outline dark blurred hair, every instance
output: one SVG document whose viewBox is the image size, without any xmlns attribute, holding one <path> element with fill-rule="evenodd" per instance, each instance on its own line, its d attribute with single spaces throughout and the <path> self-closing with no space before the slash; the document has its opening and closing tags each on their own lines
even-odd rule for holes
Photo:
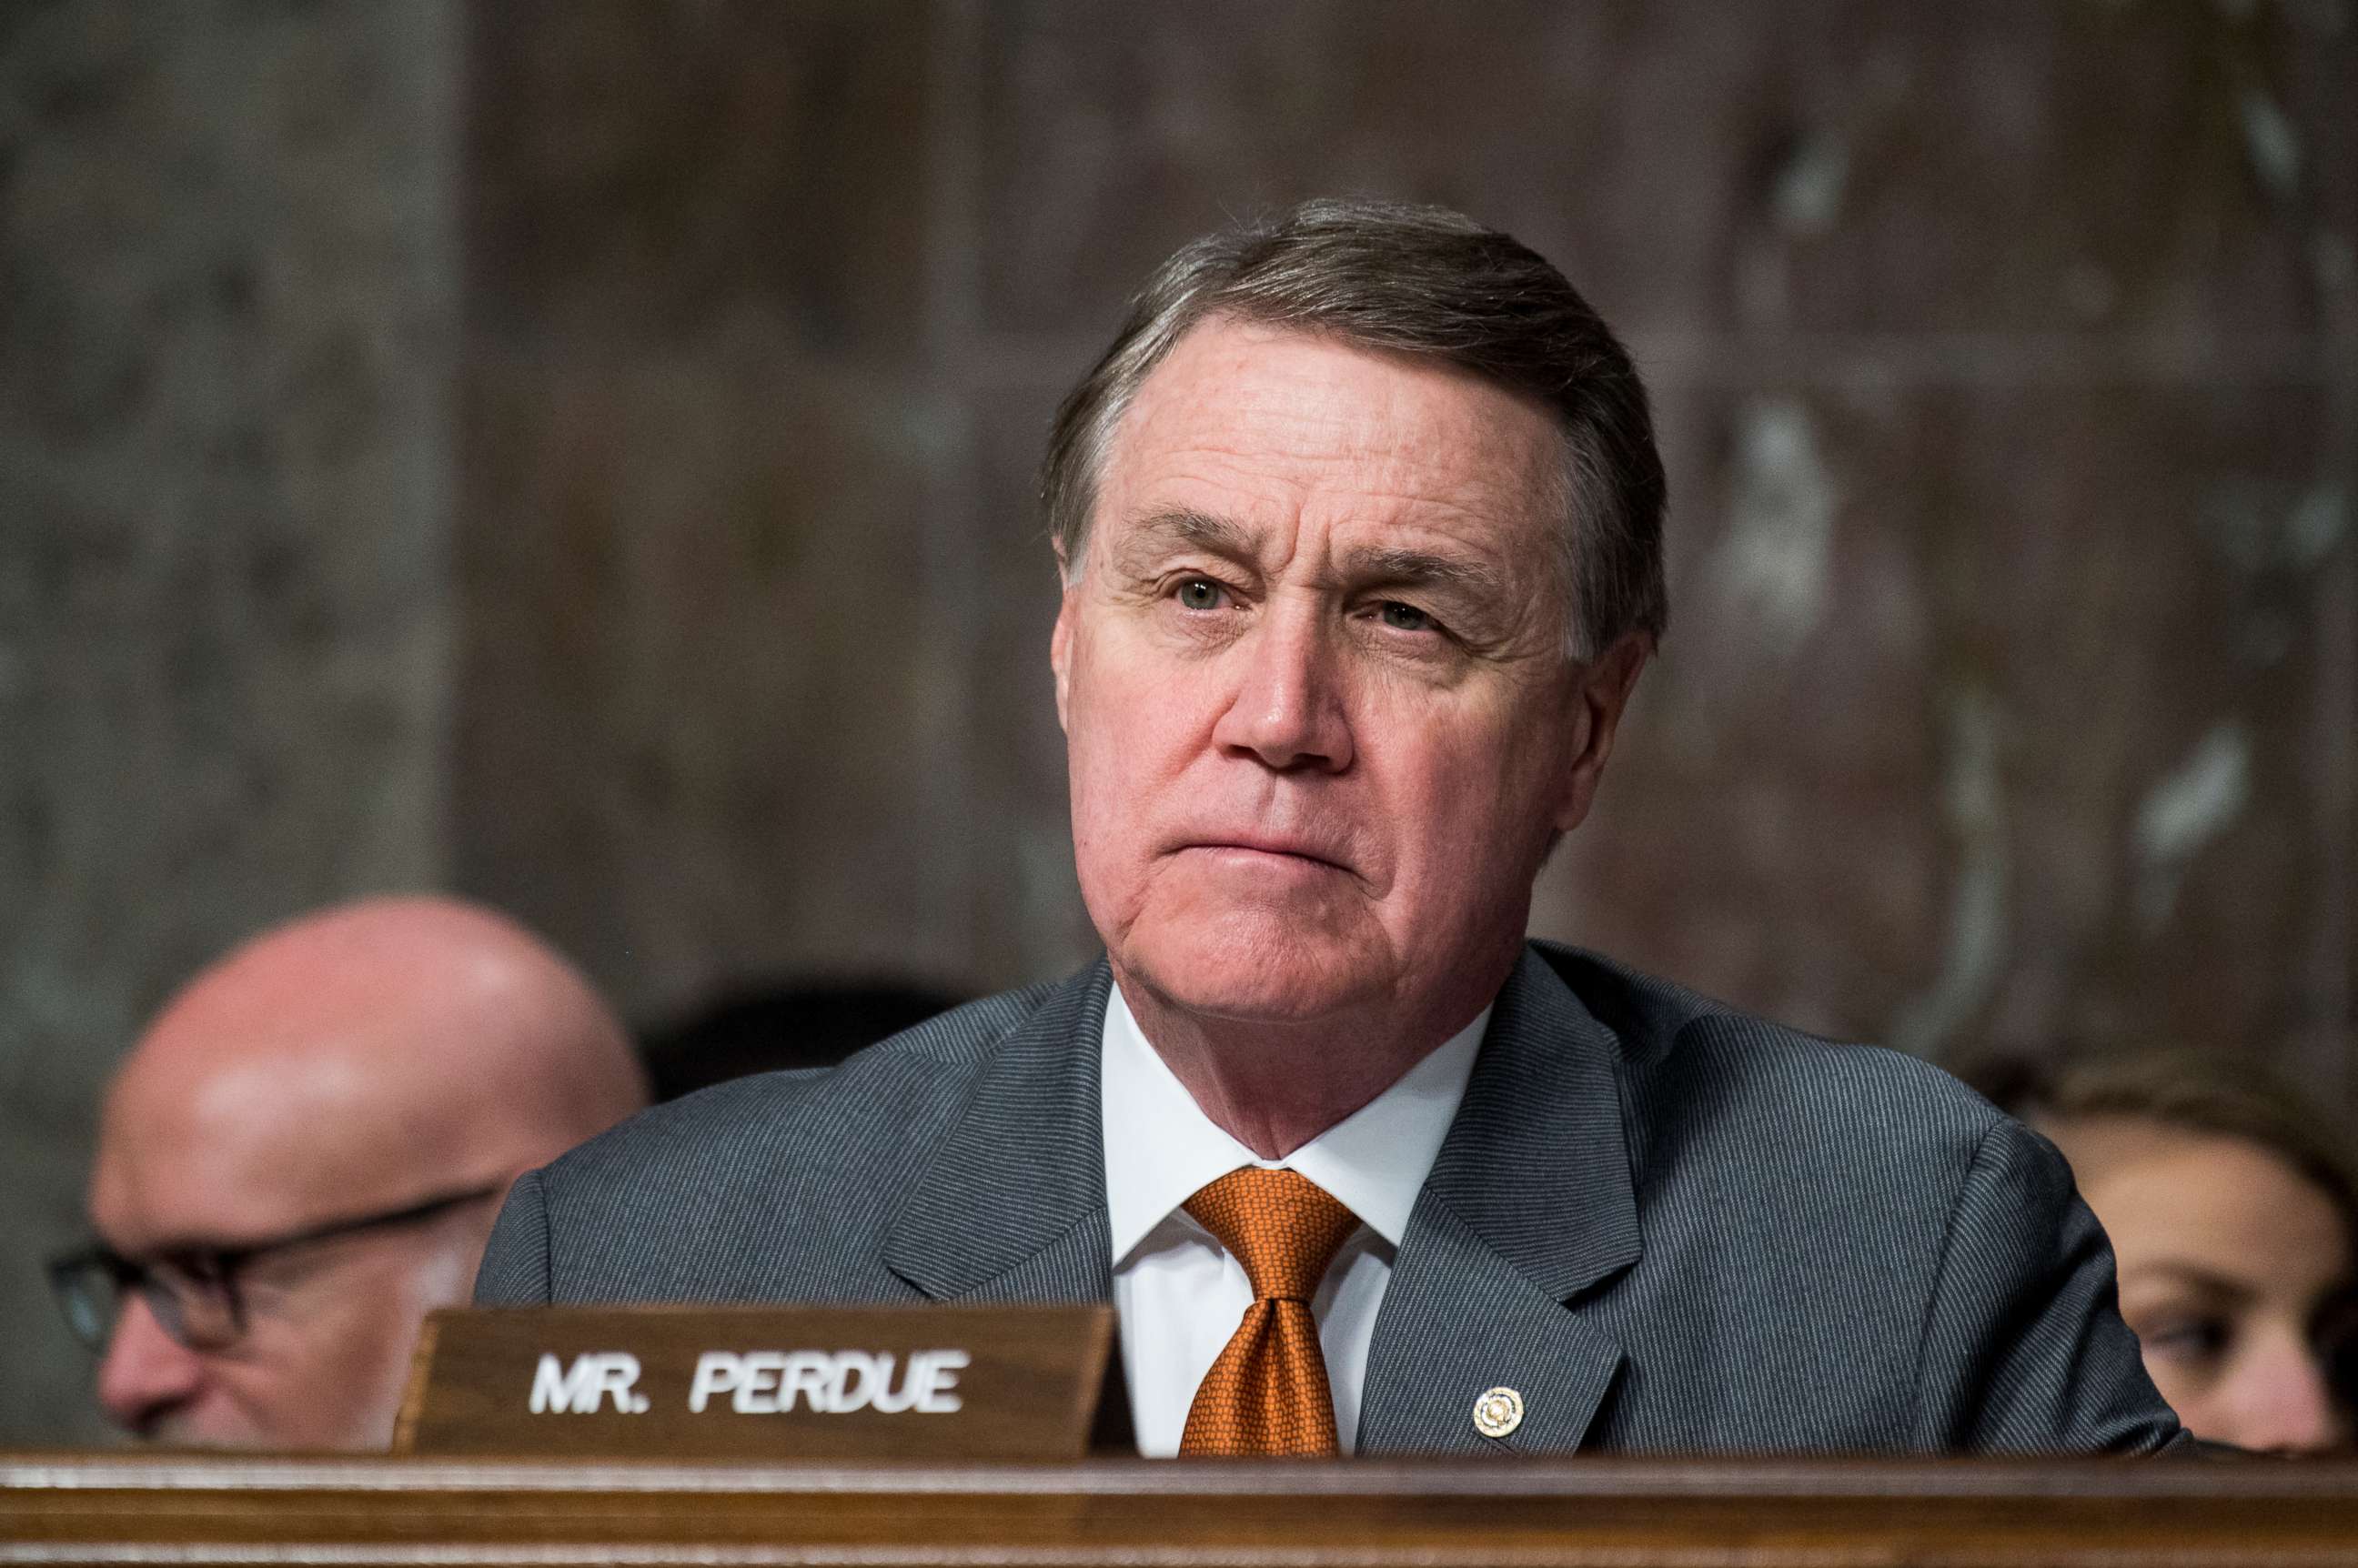
<svg viewBox="0 0 2358 1568">
<path fill-rule="evenodd" d="M 1146 377 L 1192 326 L 1223 317 L 1334 337 L 1357 346 L 1439 360 L 1545 406 L 1562 426 L 1568 448 L 1561 566 L 1572 617 L 1568 643 L 1574 657 L 1593 656 L 1632 630 L 1660 639 L 1669 619 L 1660 541 L 1666 487 L 1644 390 L 1623 346 L 1558 269 L 1519 242 L 1444 209 L 1364 200 L 1319 200 L 1196 239 L 1172 256 L 1146 282 L 1110 347 L 1059 407 L 1044 465 L 1041 488 L 1048 525 L 1068 576 L 1080 570 L 1100 470 L 1115 427 Z"/>
<path fill-rule="evenodd" d="M 970 999 L 927 986 L 896 979 L 841 982 L 798 982 L 737 993 L 690 1015 L 643 1032 L 643 1053 L 656 1100 L 667 1100 L 721 1081 L 771 1070 L 829 1068 L 861 1049 Z"/>
<path fill-rule="evenodd" d="M 2257 1146 L 2285 1162 L 2331 1200 L 2358 1249 L 2358 1164 L 2353 1162 L 2347 1136 L 2326 1115 L 2247 1064 L 2179 1050 L 2127 1055 L 2088 1054 L 2050 1066 L 2018 1058 L 1994 1058 L 1960 1075 L 2002 1109 L 2035 1125 L 2110 1119 L 2140 1119 L 2180 1130 L 2237 1140 Z"/>
</svg>

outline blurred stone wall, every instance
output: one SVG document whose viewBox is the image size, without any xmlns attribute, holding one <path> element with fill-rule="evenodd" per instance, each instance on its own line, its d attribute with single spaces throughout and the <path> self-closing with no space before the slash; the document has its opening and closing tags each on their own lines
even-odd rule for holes
<svg viewBox="0 0 2358 1568">
<path fill-rule="evenodd" d="M 554 0 L 147 7 L 60 0 L 0 11 L 0 654 L 2 1038 L 0 1327 L 47 1320 L 19 1252 L 71 1220 L 94 1083 L 158 988 L 254 922 L 352 888 L 438 879 L 506 905 L 568 946 L 642 1019 L 769 977 L 891 972 L 976 990 L 1060 972 L 1094 947 L 1073 886 L 1045 654 L 1055 589 L 1029 488 L 1045 418 L 1155 259 L 1228 213 L 1325 190 L 1455 203 L 1554 256 L 1629 339 L 1655 388 L 1672 481 L 1673 636 L 1638 698 L 1596 814 L 1547 872 L 1538 924 L 1797 1023 L 1944 1054 L 1989 1042 L 2184 1040 L 2269 1061 L 2348 1102 L 2358 880 L 2358 13 L 2347 0 L 1994 0 L 1990 5 L 1260 1 L 1149 7 L 998 0 Z M 0 1442 L 66 1434 L 64 1359 L 0 1383 Z"/>
<path fill-rule="evenodd" d="M 1597 815 L 1549 871 L 1539 924 L 1805 1026 L 1941 1053 L 1985 1043 L 2179 1039 L 2272 1057 L 2342 1094 L 2351 1020 L 2358 617 L 2351 535 L 2358 22 L 2346 4 L 1625 4 L 1100 5 L 1021 0 L 667 6 L 581 0 L 476 10 L 468 194 L 471 266 L 455 855 L 463 880 L 558 931 L 641 1010 L 680 1006 L 719 983 L 810 967 L 897 968 L 980 989 L 1059 971 L 1092 949 L 1073 888 L 1044 651 L 1055 591 L 1028 488 L 1046 416 L 1156 259 L 1224 214 L 1333 189 L 1459 204 L 1554 256 L 1630 339 L 1656 390 L 1672 478 L 1673 637 L 1641 690 Z"/>
<path fill-rule="evenodd" d="M 260 925 L 340 895 L 445 880 L 442 792 L 449 633 L 449 360 L 459 282 L 452 211 L 457 31 L 445 4 L 326 0 L 307 5 L 58 0 L 0 5 L 0 1445 L 86 1441 L 98 1435 L 86 1359 L 49 1301 L 39 1260 L 78 1238 L 98 1085 L 146 1012 L 199 964 Z"/>
</svg>

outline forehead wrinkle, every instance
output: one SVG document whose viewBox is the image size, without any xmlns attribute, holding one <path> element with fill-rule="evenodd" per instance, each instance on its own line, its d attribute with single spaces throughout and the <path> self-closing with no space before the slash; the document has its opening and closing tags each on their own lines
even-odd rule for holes
<svg viewBox="0 0 2358 1568">
<path fill-rule="evenodd" d="M 1283 469 L 1340 470 L 1353 477 L 1347 487 L 1370 499 L 1388 494 L 1401 502 L 1480 513 L 1487 509 L 1469 500 L 1498 485 L 1503 469 L 1517 490 L 1532 478 L 1552 477 L 1556 448 L 1552 430 L 1520 431 L 1498 403 L 1535 415 L 1544 427 L 1547 416 L 1519 397 L 1465 374 L 1403 359 L 1396 374 L 1340 401 L 1328 395 L 1325 367 L 1260 351 L 1272 337 L 1280 346 L 1299 346 L 1297 333 L 1248 332 L 1246 346 L 1211 354 L 1205 367 L 1192 363 L 1206 348 L 1191 332 L 1143 384 L 1112 433 L 1101 471 L 1109 477 L 1128 472 L 1150 452 L 1156 467 L 1207 459 L 1264 480 Z M 1353 350 L 1357 357 L 1390 361 L 1381 351 Z M 1174 384 L 1172 372 L 1194 372 Z M 1195 384 L 1208 378 L 1215 391 Z"/>
</svg>

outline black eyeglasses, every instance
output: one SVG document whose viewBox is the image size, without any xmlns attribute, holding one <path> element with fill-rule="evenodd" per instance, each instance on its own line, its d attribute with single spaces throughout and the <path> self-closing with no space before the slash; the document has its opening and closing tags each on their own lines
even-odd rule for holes
<svg viewBox="0 0 2358 1568">
<path fill-rule="evenodd" d="M 52 1259 L 47 1266 L 53 1292 L 73 1333 L 93 1350 L 103 1353 L 130 1293 L 138 1292 L 166 1332 L 186 1347 L 202 1352 L 224 1349 L 243 1336 L 247 1320 L 237 1280 L 242 1270 L 265 1256 L 344 1236 L 422 1222 L 462 1205 L 482 1201 L 505 1191 L 504 1183 L 438 1195 L 397 1209 L 333 1222 L 279 1238 L 227 1248 L 192 1246 L 175 1248 L 144 1258 L 128 1258 L 103 1243 Z"/>
</svg>

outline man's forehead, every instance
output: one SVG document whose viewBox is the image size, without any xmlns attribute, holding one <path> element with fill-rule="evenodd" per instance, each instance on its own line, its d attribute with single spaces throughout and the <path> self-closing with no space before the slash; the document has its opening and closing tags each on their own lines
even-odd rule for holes
<svg viewBox="0 0 2358 1568">
<path fill-rule="evenodd" d="M 412 1193 L 452 1151 L 442 1129 L 420 1113 L 397 1059 L 357 1024 L 349 1037 L 298 1039 L 254 1034 L 220 1042 L 146 1041 L 108 1093 L 92 1187 L 92 1217 L 116 1246 L 137 1248 L 186 1239 L 229 1241 L 269 1236 L 397 1200 Z"/>
<path fill-rule="evenodd" d="M 1321 334 L 1215 319 L 1184 333 L 1140 385 L 1115 430 L 1114 456 L 1150 457 L 1162 448 L 1226 441 L 1244 451 L 1277 448 L 1345 460 L 1398 456 L 1441 460 L 1473 449 L 1543 448 L 1552 445 L 1552 417 L 1539 404 L 1443 360 L 1374 348 Z"/>
<path fill-rule="evenodd" d="M 1358 524 L 1360 545 L 1372 546 L 1393 523 L 1431 536 L 1401 546 L 1447 549 L 1454 537 L 1476 546 L 1523 544 L 1510 535 L 1547 530 L 1563 449 L 1551 417 L 1534 404 L 1444 363 L 1355 346 L 1332 338 L 1217 320 L 1191 330 L 1148 378 L 1116 428 L 1098 490 L 1098 522 L 1170 540 L 1195 529 L 1193 543 L 1237 545 L 1238 538 L 1212 539 L 1200 519 L 1265 529 L 1309 508 L 1322 523 Z"/>
<path fill-rule="evenodd" d="M 135 1057 L 107 1095 L 92 1189 L 93 1217 L 117 1246 L 142 1247 L 192 1238 L 217 1239 L 278 1227 L 303 1206 L 322 1128 L 314 1098 L 275 1056 L 242 1060 L 233 1056 L 144 1053 Z"/>
</svg>

